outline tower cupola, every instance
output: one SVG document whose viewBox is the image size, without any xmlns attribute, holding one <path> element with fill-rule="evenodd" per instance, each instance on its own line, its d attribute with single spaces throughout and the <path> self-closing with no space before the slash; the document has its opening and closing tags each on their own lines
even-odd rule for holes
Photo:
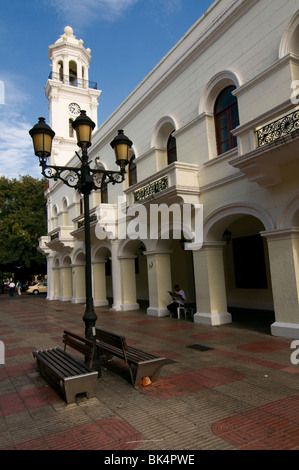
<svg viewBox="0 0 299 470">
<path fill-rule="evenodd" d="M 97 127 L 97 114 L 98 100 L 101 93 L 97 86 L 97 82 L 89 80 L 89 70 L 91 58 L 91 53 L 90 49 L 84 47 L 84 43 L 82 39 L 77 39 L 70 26 L 65 26 L 64 32 L 56 42 L 48 47 L 48 55 L 51 65 L 51 71 L 46 85 L 45 92 L 49 102 L 49 120 L 51 128 L 54 130 L 55 134 L 53 145 L 52 157 L 57 164 L 65 164 L 71 159 L 75 152 L 76 148 L 76 137 L 73 131 L 72 123 L 83 109 Z"/>
</svg>

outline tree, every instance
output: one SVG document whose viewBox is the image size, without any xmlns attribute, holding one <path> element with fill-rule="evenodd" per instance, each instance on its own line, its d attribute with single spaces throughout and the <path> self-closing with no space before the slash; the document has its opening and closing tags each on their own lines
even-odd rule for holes
<svg viewBox="0 0 299 470">
<path fill-rule="evenodd" d="M 22 176 L 19 180 L 15 179 L 10 180 L 4 177 L 0 177 L 0 264 L 3 270 L 14 272 L 17 277 L 21 277 L 21 272 L 25 275 L 45 272 L 46 260 L 44 256 L 37 250 L 39 237 L 47 233 L 47 220 L 46 201 L 44 196 L 44 192 L 47 186 L 47 181 L 35 179 L 28 175 Z"/>
</svg>

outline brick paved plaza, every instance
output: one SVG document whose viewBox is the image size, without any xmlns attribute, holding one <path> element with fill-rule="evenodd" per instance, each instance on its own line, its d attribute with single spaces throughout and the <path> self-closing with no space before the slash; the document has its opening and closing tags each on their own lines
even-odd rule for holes
<svg viewBox="0 0 299 470">
<path fill-rule="evenodd" d="M 31 350 L 61 345 L 63 328 L 84 336 L 83 305 L 66 302 L 47 301 L 45 297 L 24 295 L 11 298 L 5 294 L 0 297 L 0 339 L 5 344 L 5 364 L 0 366 L 0 450 L 35 449 L 139 450 L 255 450 L 259 449 L 284 450 L 299 449 L 299 366 L 291 363 L 291 339 L 273 337 L 267 334 L 231 325 L 213 327 L 200 325 L 184 320 L 148 317 L 145 311 L 112 312 L 107 308 L 95 308 L 98 316 L 97 326 L 126 336 L 129 344 L 159 355 L 163 355 L 167 360 L 158 382 L 136 390 L 130 383 L 128 371 L 122 362 L 116 359 L 108 367 L 102 367 L 102 374 L 98 381 L 96 397 L 89 399 L 80 395 L 74 404 L 67 405 L 58 393 L 39 375 Z"/>
</svg>

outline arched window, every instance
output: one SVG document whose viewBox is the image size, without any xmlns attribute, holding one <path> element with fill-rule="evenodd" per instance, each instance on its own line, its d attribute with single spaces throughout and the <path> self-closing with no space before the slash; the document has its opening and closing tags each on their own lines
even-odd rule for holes
<svg viewBox="0 0 299 470">
<path fill-rule="evenodd" d="M 135 155 L 133 155 L 130 160 L 129 165 L 129 186 L 131 186 L 137 183 L 137 172 L 135 160 Z"/>
<path fill-rule="evenodd" d="M 232 93 L 236 86 L 228 86 L 220 93 L 216 101 L 214 110 L 216 130 L 216 134 L 218 154 L 221 154 L 230 150 L 237 146 L 237 139 L 230 132 L 239 125 L 239 117 L 237 99 Z"/>
<path fill-rule="evenodd" d="M 69 119 L 69 137 L 74 137 L 74 130 L 72 125 L 73 121 L 73 119 Z"/>
<path fill-rule="evenodd" d="M 58 69 L 59 79 L 62 83 L 64 78 L 63 67 L 63 62 L 61 61 L 58 62 L 58 67 L 59 67 Z"/>
<path fill-rule="evenodd" d="M 175 137 L 171 134 L 170 135 L 167 144 L 167 154 L 168 164 L 170 164 L 176 161 L 177 160 L 176 141 Z"/>
<path fill-rule="evenodd" d="M 77 86 L 77 65 L 75 61 L 70 61 L 69 64 L 69 84 L 73 86 Z"/>
<path fill-rule="evenodd" d="M 101 203 L 103 203 L 107 204 L 108 202 L 108 192 L 107 185 L 103 184 L 101 187 Z"/>
</svg>

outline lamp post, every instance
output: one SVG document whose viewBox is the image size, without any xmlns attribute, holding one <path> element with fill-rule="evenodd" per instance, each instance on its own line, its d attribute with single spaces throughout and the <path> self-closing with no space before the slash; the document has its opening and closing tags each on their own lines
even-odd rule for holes
<svg viewBox="0 0 299 470">
<path fill-rule="evenodd" d="M 41 168 L 41 172 L 44 177 L 55 180 L 60 180 L 69 187 L 76 189 L 83 194 L 84 202 L 85 255 L 86 309 L 83 318 L 85 325 L 85 335 L 87 339 L 95 341 L 95 325 L 97 318 L 94 307 L 92 292 L 91 252 L 90 229 L 90 220 L 89 197 L 92 190 L 99 189 L 109 183 L 115 184 L 124 181 L 125 175 L 125 168 L 129 161 L 129 151 L 132 145 L 132 141 L 120 129 L 117 135 L 110 144 L 114 150 L 116 162 L 120 169 L 119 171 L 107 170 L 96 168 L 91 168 L 88 159 L 88 154 L 87 150 L 91 145 L 91 134 L 96 124 L 86 115 L 86 111 L 81 111 L 81 113 L 72 124 L 77 136 L 77 145 L 82 149 L 82 156 L 75 152 L 81 163 L 79 167 L 48 165 L 47 160 L 51 153 L 52 141 L 55 135 L 54 131 L 45 122 L 45 118 L 39 118 L 38 123 L 28 132 L 32 137 L 35 155 L 38 156 Z"/>
</svg>

